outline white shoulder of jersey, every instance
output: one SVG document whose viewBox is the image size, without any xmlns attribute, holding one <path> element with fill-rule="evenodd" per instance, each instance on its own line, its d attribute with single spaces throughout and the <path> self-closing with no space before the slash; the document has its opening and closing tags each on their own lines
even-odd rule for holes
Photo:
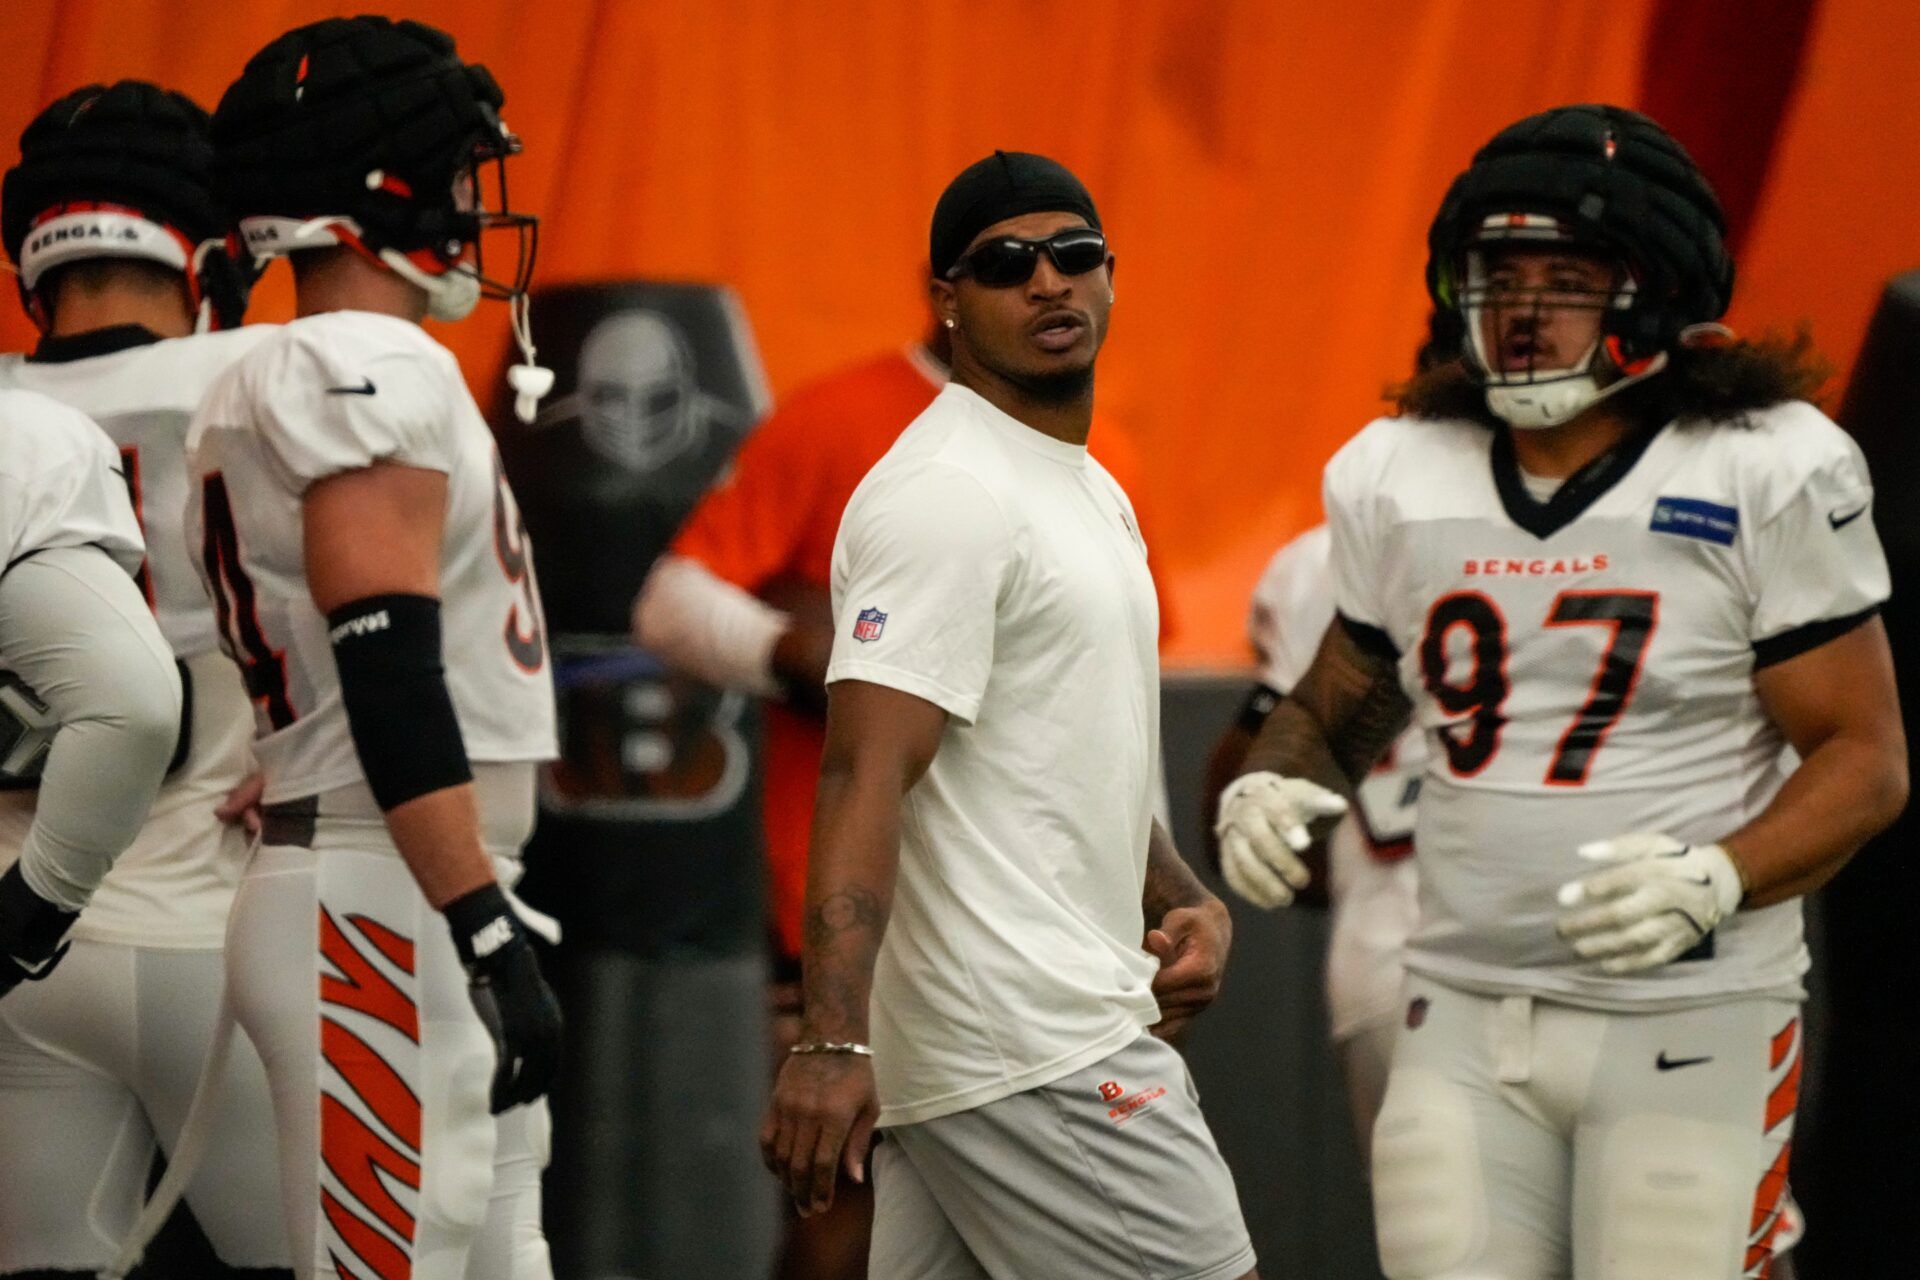
<svg viewBox="0 0 1920 1280">
<path fill-rule="evenodd" d="M 1732 484 L 1756 524 L 1764 525 L 1802 498 L 1834 506 L 1838 515 L 1871 499 L 1872 489 L 1864 456 L 1852 437 L 1816 407 L 1803 401 L 1790 401 L 1750 413 L 1745 426 L 1717 423 L 1705 429 L 1707 446 L 1721 450 L 1732 472 Z"/>
<path fill-rule="evenodd" d="M 1412 418 L 1391 416 L 1374 419 L 1339 449 L 1327 465 L 1324 475 L 1326 499 L 1350 505 L 1401 480 L 1420 484 L 1425 464 L 1438 457 L 1484 456 L 1490 432 L 1484 425 L 1466 420 Z"/>
<path fill-rule="evenodd" d="M 1331 537 L 1328 527 L 1322 523 L 1296 537 L 1275 553 L 1254 590 L 1248 618 L 1248 637 L 1260 661 L 1262 682 L 1284 694 L 1303 676 L 1335 611 L 1329 561 Z"/>
<path fill-rule="evenodd" d="M 145 550 L 114 444 L 88 416 L 46 395 L 22 390 L 0 390 L 0 551 L 2 568 L 33 552 L 59 546 L 98 544 L 131 573 L 137 570 Z"/>
<path fill-rule="evenodd" d="M 192 412 L 221 373 L 272 335 L 278 326 L 250 325 L 236 329 L 158 340 L 93 356 L 53 362 L 38 362 L 18 354 L 0 356 L 0 386 L 37 390 L 74 405 L 103 423 L 120 415 L 170 410 Z"/>
<path fill-rule="evenodd" d="M 341 310 L 290 321 L 242 358 L 214 389 L 188 442 L 191 450 L 209 429 L 251 430 L 296 492 L 326 476 L 387 461 L 441 471 L 450 470 L 455 454 L 457 410 L 467 392 L 454 357 L 415 324 L 394 316 Z"/>
</svg>

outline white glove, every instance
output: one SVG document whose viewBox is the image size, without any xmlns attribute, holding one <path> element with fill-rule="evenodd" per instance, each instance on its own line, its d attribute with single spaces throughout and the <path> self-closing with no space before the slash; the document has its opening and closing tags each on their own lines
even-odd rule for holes
<svg viewBox="0 0 1920 1280">
<path fill-rule="evenodd" d="M 1346 799 L 1306 779 L 1289 778 L 1270 772 L 1255 772 L 1236 778 L 1222 793 L 1214 831 L 1219 840 L 1223 878 L 1238 895 L 1267 910 L 1286 905 L 1310 882 L 1310 871 L 1297 855 L 1313 843 L 1307 824 L 1316 819 L 1346 814 L 1348 806 Z"/>
<path fill-rule="evenodd" d="M 1605 973 L 1622 974 L 1660 967 L 1691 949 L 1737 908 L 1744 894 L 1739 871 L 1724 849 L 1716 844 L 1690 846 L 1661 833 L 1636 833 L 1580 846 L 1579 856 L 1611 867 L 1560 887 L 1557 900 L 1564 910 L 1557 924 L 1558 933 L 1585 959 L 1598 960 Z"/>
</svg>

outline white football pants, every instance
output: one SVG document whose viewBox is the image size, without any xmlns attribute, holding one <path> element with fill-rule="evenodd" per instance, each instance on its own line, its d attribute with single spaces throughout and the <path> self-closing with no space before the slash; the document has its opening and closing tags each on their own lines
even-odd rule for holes
<svg viewBox="0 0 1920 1280">
<path fill-rule="evenodd" d="M 544 1101 L 491 1117 L 487 1108 L 495 1051 L 470 1002 L 466 980 L 444 919 L 430 908 L 384 834 L 366 828 L 333 832 L 322 818 L 313 848 L 264 844 L 248 868 L 233 909 L 228 951 L 235 1013 L 266 1065 L 280 1132 L 281 1192 L 298 1280 L 546 1280 L 553 1276 L 540 1221 L 540 1176 L 548 1155 L 549 1121 Z"/>
<path fill-rule="evenodd" d="M 1779 998 L 1746 998 L 1684 1011 L 1637 1014 L 1595 1012 L 1531 999 L 1474 995 L 1412 974 L 1385 1099 L 1374 1131 L 1372 1177 L 1381 1265 L 1391 1280 L 1718 1280 L 1767 1276 L 1781 1222 L 1801 1051 L 1798 1004 Z"/>
<path fill-rule="evenodd" d="M 23 983 L 0 1002 L 0 1275 L 40 1269 L 92 1272 L 112 1260 L 141 1207 L 156 1143 L 171 1156 L 196 1086 L 218 1017 L 225 976 L 221 951 L 141 949 L 80 939 L 44 981 Z M 235 1041 L 207 1152 L 185 1193 L 186 1202 L 223 1263 L 240 1268 L 287 1267 L 287 1246 L 278 1206 L 269 1193 L 276 1170 L 271 1103 L 260 1061 L 249 1045 Z"/>
</svg>

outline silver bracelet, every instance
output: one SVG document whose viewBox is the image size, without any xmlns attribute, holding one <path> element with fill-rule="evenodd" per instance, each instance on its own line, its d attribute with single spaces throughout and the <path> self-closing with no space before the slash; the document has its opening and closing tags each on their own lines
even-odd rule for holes
<svg viewBox="0 0 1920 1280">
<path fill-rule="evenodd" d="M 873 1050 L 867 1045 L 855 1042 L 814 1041 L 795 1044 L 789 1050 L 790 1055 L 815 1054 L 848 1054 L 872 1058 Z"/>
</svg>

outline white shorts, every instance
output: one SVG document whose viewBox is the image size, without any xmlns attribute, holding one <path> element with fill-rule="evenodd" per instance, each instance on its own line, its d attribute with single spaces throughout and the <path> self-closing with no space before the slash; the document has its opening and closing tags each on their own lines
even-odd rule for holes
<svg viewBox="0 0 1920 1280">
<path fill-rule="evenodd" d="M 969 1110 L 885 1129 L 872 1161 L 876 1200 L 868 1275 L 874 1280 L 1030 1280 L 1041 1275 L 1093 1280 L 1238 1280 L 1254 1267 L 1254 1257 L 1231 1177 L 1199 1110 L 1197 1091 L 1179 1054 L 1161 1041 L 1144 1035 L 1112 1055 L 1061 1079 Z"/>
<path fill-rule="evenodd" d="M 0 1274 L 41 1269 L 90 1273 L 112 1261 L 140 1209 L 157 1144 L 171 1155 L 199 1078 L 218 1015 L 225 977 L 220 951 L 143 949 L 79 939 L 46 981 L 23 983 L 0 1002 Z M 185 1194 L 187 1205 L 223 1263 L 238 1268 L 287 1267 L 287 1243 L 278 1208 L 260 1189 L 273 1186 L 275 1164 L 271 1103 L 259 1058 L 244 1042 L 235 1044 L 207 1152 Z"/>
<path fill-rule="evenodd" d="M 1407 980 L 1407 1009 L 1373 1143 L 1372 1179 L 1382 1267 L 1391 1280 L 1722 1280 L 1767 1276 L 1783 1218 L 1788 1153 L 1800 1072 L 1801 1037 L 1797 1003 L 1777 998 L 1746 998 L 1689 1010 L 1635 1014 L 1597 1012 L 1530 999 L 1468 994 L 1416 975 Z"/>
<path fill-rule="evenodd" d="M 405 865 L 367 826 L 333 832 L 323 819 L 309 846 L 263 844 L 247 870 L 234 906 L 228 951 L 234 1005 L 240 1024 L 259 1048 L 271 1084 L 280 1140 L 281 1192 L 298 1280 L 549 1280 L 552 1268 L 540 1224 L 540 1175 L 548 1157 L 549 1125 L 545 1102 L 514 1108 L 496 1119 L 487 1110 L 495 1051 L 470 1002 L 467 983 L 443 918 L 428 906 Z"/>
</svg>

